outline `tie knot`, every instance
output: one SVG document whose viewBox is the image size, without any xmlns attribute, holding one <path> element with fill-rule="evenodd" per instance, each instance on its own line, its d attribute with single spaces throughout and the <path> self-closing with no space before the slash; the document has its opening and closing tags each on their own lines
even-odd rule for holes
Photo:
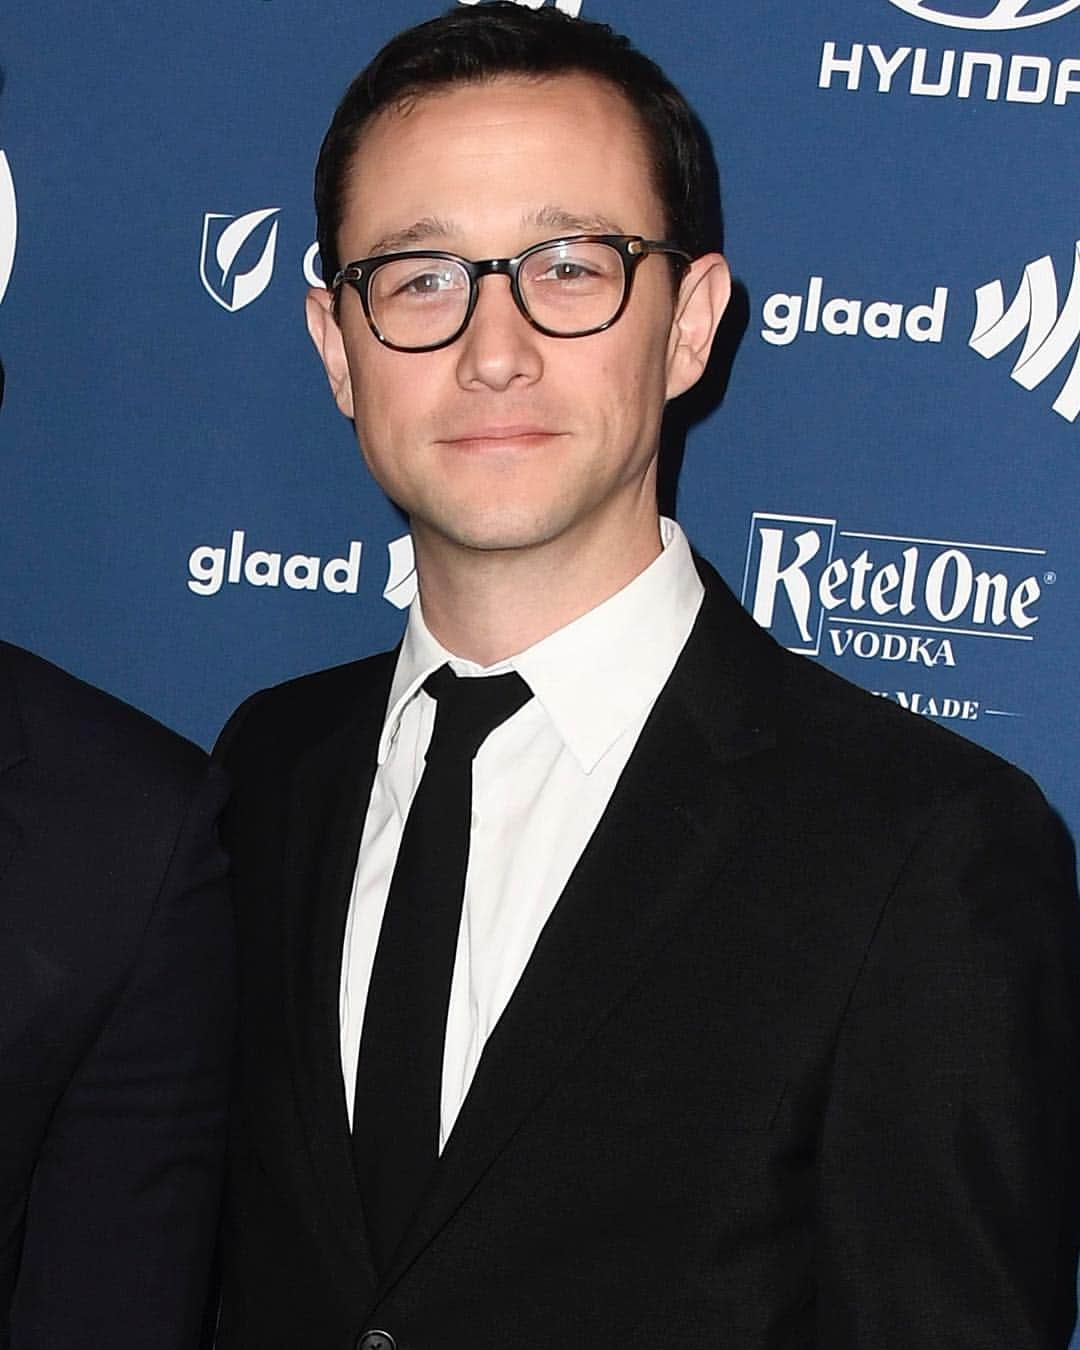
<svg viewBox="0 0 1080 1350">
<path fill-rule="evenodd" d="M 471 760 L 491 732 L 510 717 L 533 696 L 528 684 L 515 672 L 497 676 L 458 678 L 447 663 L 424 680 L 424 690 L 437 701 L 436 721 L 425 759 L 444 756 Z"/>
</svg>

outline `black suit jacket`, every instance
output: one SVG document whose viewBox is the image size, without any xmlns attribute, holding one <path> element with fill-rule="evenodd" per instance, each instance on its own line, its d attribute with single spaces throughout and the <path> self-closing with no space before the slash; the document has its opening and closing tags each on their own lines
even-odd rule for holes
<svg viewBox="0 0 1080 1350">
<path fill-rule="evenodd" d="M 1063 1350 L 1073 1318 L 1077 1222 L 1077 910 L 1072 851 L 1032 782 L 993 756 L 775 646 L 706 566 L 707 599 L 685 649 L 484 1053 L 430 1189 L 386 1276 L 374 1273 L 351 1169 L 336 1014 L 343 928 L 394 658 L 392 653 L 286 684 L 249 702 L 222 742 L 237 789 L 228 820 L 241 922 L 242 1085 L 230 1184 L 219 1350 L 370 1350 L 385 1330 L 402 1350 L 499 1350 L 564 1346 L 579 1350 Z"/>
<path fill-rule="evenodd" d="M 0 643 L 0 1347 L 16 1350 L 186 1350 L 198 1343 L 219 1198 L 234 1010 L 232 928 L 224 890 L 225 860 L 213 833 L 224 781 L 200 751 L 154 722 L 25 652 Z"/>
</svg>

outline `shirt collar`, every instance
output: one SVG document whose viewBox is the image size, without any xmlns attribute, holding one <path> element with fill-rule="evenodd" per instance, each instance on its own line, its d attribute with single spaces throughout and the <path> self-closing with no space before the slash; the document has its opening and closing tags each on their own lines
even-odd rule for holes
<svg viewBox="0 0 1080 1350">
<path fill-rule="evenodd" d="M 424 622 L 419 595 L 412 603 L 390 693 L 378 754 L 380 765 L 386 759 L 404 709 L 418 693 L 426 677 L 448 660 L 457 675 L 472 676 L 515 670 L 525 679 L 561 738 L 588 774 L 620 736 L 642 718 L 664 685 L 689 634 L 704 594 L 685 534 L 673 520 L 660 517 L 662 551 L 650 565 L 622 589 L 585 614 L 515 656 L 488 668 L 451 655 L 434 637 Z"/>
</svg>

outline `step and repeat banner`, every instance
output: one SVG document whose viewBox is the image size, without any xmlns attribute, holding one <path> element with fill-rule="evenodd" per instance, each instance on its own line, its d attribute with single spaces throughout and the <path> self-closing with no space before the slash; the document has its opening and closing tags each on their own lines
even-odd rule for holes
<svg viewBox="0 0 1080 1350">
<path fill-rule="evenodd" d="M 778 639 L 913 712 L 943 722 L 1030 769 L 1075 830 L 1080 823 L 1076 663 L 1080 660 L 1080 355 L 1080 0 L 762 0 L 717 5 L 706 0 L 557 0 L 570 13 L 611 22 L 658 59 L 692 100 L 714 143 L 724 194 L 727 250 L 739 288 L 724 342 L 738 349 L 723 398 L 698 398 L 682 450 L 676 508 L 692 539 Z M 348 425 L 334 410 L 303 324 L 303 291 L 320 276 L 309 190 L 314 153 L 344 84 L 390 34 L 443 8 L 423 0 L 376 6 L 368 0 L 188 0 L 181 6 L 70 6 L 24 0 L 0 28 L 0 307 L 3 632 L 209 743 L 232 707 L 255 687 L 393 643 L 413 587 L 406 524 L 366 478 Z"/>
<path fill-rule="evenodd" d="M 713 139 L 724 195 L 726 247 L 739 288 L 723 341 L 736 354 L 722 394 L 692 403 L 677 482 L 677 512 L 691 538 L 777 639 L 921 717 L 935 719 L 1029 769 L 1075 832 L 1080 828 L 1078 679 L 1080 644 L 1080 0 L 557 0 L 568 13 L 610 22 L 657 59 L 688 95 Z M 185 0 L 184 5 L 16 3 L 0 24 L 0 355 L 5 376 L 0 422 L 2 631 L 208 745 L 233 706 L 256 687 L 393 644 L 413 587 L 406 523 L 366 477 L 348 424 L 336 413 L 303 323 L 304 290 L 320 278 L 310 194 L 314 153 L 343 86 L 392 33 L 443 8 L 426 0 Z"/>
</svg>

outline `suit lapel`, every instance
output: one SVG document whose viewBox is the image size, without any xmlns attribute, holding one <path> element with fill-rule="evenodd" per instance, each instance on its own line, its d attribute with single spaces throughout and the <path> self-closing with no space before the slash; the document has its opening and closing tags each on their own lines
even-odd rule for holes
<svg viewBox="0 0 1080 1350">
<path fill-rule="evenodd" d="M 334 1217 L 354 1261 L 359 1262 L 375 1282 L 355 1183 L 341 1062 L 338 1000 L 342 946 L 356 860 L 375 771 L 377 750 L 396 653 L 388 653 L 373 662 L 367 681 L 357 681 L 355 714 L 302 757 L 293 775 L 285 849 L 285 975 L 297 1095 L 307 1134 L 310 1153 L 327 1208 Z"/>
<path fill-rule="evenodd" d="M 773 743 L 761 709 L 769 702 L 773 646 L 704 564 L 707 577 L 707 598 L 687 646 L 655 706 L 604 815 L 542 933 L 514 995 L 488 1041 L 473 1082 L 425 1199 L 395 1258 L 382 1292 L 397 1281 L 462 1203 L 611 1011 L 646 970 L 649 962 L 730 858 L 757 813 L 732 781 L 731 763 Z"/>
</svg>

